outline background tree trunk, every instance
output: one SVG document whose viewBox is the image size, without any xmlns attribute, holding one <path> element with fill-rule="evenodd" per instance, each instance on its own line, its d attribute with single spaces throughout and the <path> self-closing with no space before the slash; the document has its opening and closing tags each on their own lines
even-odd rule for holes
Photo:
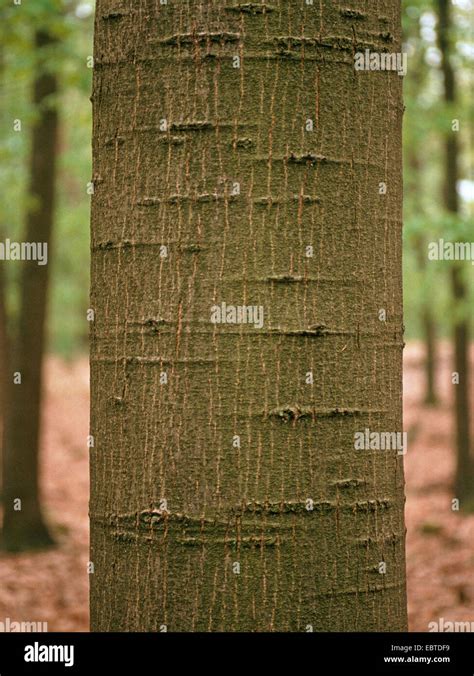
<svg viewBox="0 0 474 676">
<path fill-rule="evenodd" d="M 9 368 L 9 342 L 6 307 L 6 290 L 4 270 L 1 262 L 0 264 L 0 452 L 3 456 L 5 421 L 7 417 L 8 393 L 8 381 L 10 369 Z M 2 492 L 2 500 L 3 498 L 3 490 Z"/>
<path fill-rule="evenodd" d="M 230 0 L 190 3 L 124 2 L 97 1 L 94 82 L 92 249 L 91 435 L 95 438 L 91 454 L 91 630 L 248 631 L 406 630 L 402 456 L 395 451 L 354 450 L 355 431 L 402 431 L 401 141 L 402 79 L 394 72 L 355 72 L 353 53 L 359 49 L 400 51 L 400 2 L 352 3 L 351 11 L 330 0 L 308 4 L 288 0 L 238 4 Z M 265 325 L 211 323 L 211 307 L 221 304 L 263 306 Z"/>
<path fill-rule="evenodd" d="M 436 373 L 438 360 L 436 323 L 432 308 L 431 299 L 424 294 L 421 303 L 421 313 L 420 324 L 425 350 L 424 372 L 425 378 L 424 402 L 428 405 L 436 405 L 438 402 L 436 380 Z M 410 169 L 408 173 L 409 179 L 408 191 L 411 195 L 414 213 L 419 217 L 424 215 L 424 186 L 422 181 L 424 174 L 421 141 L 413 142 L 413 139 L 409 139 L 407 145 L 407 163 Z M 426 51 L 421 40 L 420 29 L 420 18 L 413 23 L 410 33 L 415 39 L 415 51 L 410 60 L 411 85 L 415 96 L 423 89 L 428 71 L 426 61 Z M 425 278 L 427 273 L 427 244 L 426 237 L 422 231 L 414 240 L 413 244 L 415 251 L 419 268 Z M 427 122 L 423 120 L 423 128 Z M 405 88 L 405 96 L 407 99 L 407 93 Z"/>
<path fill-rule="evenodd" d="M 45 324 L 49 269 L 49 265 L 38 265 L 37 261 L 23 261 L 20 296 L 20 312 L 18 332 L 12 344 L 11 369 L 8 380 L 10 406 L 6 426 L 3 467 L 4 515 L 2 538 L 3 546 L 11 551 L 46 546 L 53 542 L 42 517 L 39 498 L 39 461 L 40 407 L 42 383 L 42 365 L 45 341 Z M 51 238 L 53 222 L 58 118 L 55 101 L 50 100 L 59 92 L 56 75 L 45 70 L 43 51 L 56 41 L 46 32 L 38 30 L 35 40 L 38 51 L 38 74 L 34 84 L 34 103 L 41 111 L 33 130 L 32 140 L 29 194 L 35 197 L 37 203 L 27 213 L 25 242 L 45 242 L 48 246 L 48 262 L 51 258 Z M 13 373 L 21 373 L 21 384 L 13 384 Z M 21 510 L 15 510 L 16 499 L 21 499 Z"/>
<path fill-rule="evenodd" d="M 438 402 L 436 382 L 437 349 L 436 340 L 436 326 L 429 298 L 422 298 L 421 317 L 421 328 L 424 340 L 425 354 L 424 370 L 425 380 L 425 387 L 424 402 L 428 405 L 436 405 Z M 426 275 L 427 254 L 427 246 L 426 239 L 423 235 L 419 235 L 414 243 L 419 267 L 422 272 Z M 420 164 L 417 157 L 417 149 L 414 148 L 409 157 L 413 177 L 411 189 L 415 192 L 421 189 L 419 178 L 421 173 L 420 168 Z M 422 213 L 420 204 L 420 214 Z"/>
<path fill-rule="evenodd" d="M 456 316 L 454 330 L 454 369 L 459 375 L 459 383 L 454 385 L 455 395 L 455 431 L 457 455 L 457 462 L 455 482 L 455 496 L 460 499 L 462 507 L 468 505 L 470 509 L 474 508 L 474 464 L 471 457 L 469 388 L 470 377 L 469 370 L 469 322 L 467 318 Z M 438 42 L 442 59 L 441 63 L 444 83 L 444 98 L 447 105 L 453 107 L 456 103 L 456 84 L 454 70 L 450 62 L 451 54 L 451 4 L 449 0 L 438 0 Z M 459 199 L 457 190 L 458 170 L 458 140 L 457 133 L 449 130 L 445 138 L 445 162 L 444 195 L 445 208 L 449 212 L 455 214 L 459 213 Z M 453 299 L 456 307 L 466 303 L 468 295 L 466 283 L 463 274 L 463 262 L 453 261 L 451 274 Z"/>
</svg>

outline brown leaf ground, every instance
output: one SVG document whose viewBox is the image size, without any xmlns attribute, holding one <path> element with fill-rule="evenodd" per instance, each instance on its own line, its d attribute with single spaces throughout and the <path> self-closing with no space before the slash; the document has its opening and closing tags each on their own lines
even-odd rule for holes
<svg viewBox="0 0 474 676">
<path fill-rule="evenodd" d="M 407 346 L 404 357 L 404 428 L 408 433 L 408 452 L 406 458 L 407 501 L 406 505 L 408 596 L 409 626 L 412 631 L 427 631 L 429 622 L 443 620 L 471 622 L 474 629 L 474 515 L 465 515 L 452 509 L 452 500 L 455 496 L 452 489 L 455 460 L 453 448 L 453 421 L 451 405 L 455 385 L 451 384 L 452 362 L 450 348 L 445 344 L 441 345 L 437 372 L 440 406 L 426 407 L 419 404 L 423 397 L 423 382 L 422 375 L 423 351 L 420 343 Z"/>
<path fill-rule="evenodd" d="M 43 444 L 43 479 L 45 512 L 58 540 L 58 548 L 43 552 L 1 556 L 0 561 L 0 620 L 47 622 L 49 631 L 88 631 L 88 453 L 87 446 L 88 424 L 88 366 L 86 358 L 69 363 L 54 357 L 47 360 Z M 452 393 L 449 345 L 442 345 L 438 372 L 441 400 L 439 407 L 429 409 L 420 404 L 423 392 L 422 369 L 423 350 L 419 344 L 410 342 L 405 351 L 405 429 L 410 434 L 406 459 L 407 494 L 407 539 L 409 618 L 411 631 L 427 631 L 429 622 L 435 620 L 474 621 L 474 515 L 466 516 L 451 509 L 452 492 L 450 487 L 454 465 L 450 408 Z"/>
</svg>

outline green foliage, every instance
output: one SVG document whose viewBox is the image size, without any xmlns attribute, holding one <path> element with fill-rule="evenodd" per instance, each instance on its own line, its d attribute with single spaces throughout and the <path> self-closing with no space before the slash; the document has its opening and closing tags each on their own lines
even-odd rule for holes
<svg viewBox="0 0 474 676">
<path fill-rule="evenodd" d="M 85 190 L 91 175 L 91 105 L 89 99 L 91 88 L 91 69 L 87 67 L 87 57 L 92 54 L 93 15 L 81 19 L 76 6 L 87 4 L 60 0 L 24 0 L 20 6 L 9 3 L 0 9 L 0 86 L 3 104 L 0 114 L 0 239 L 22 240 L 26 211 L 32 206 L 32 199 L 28 194 L 28 175 L 31 129 L 38 114 L 31 102 L 35 70 L 39 65 L 45 71 L 54 72 L 60 81 L 60 94 L 57 101 L 49 101 L 47 105 L 58 105 L 61 129 L 58 147 L 57 203 L 52 255 L 50 259 L 52 268 L 49 315 L 48 319 L 49 349 L 68 355 L 85 348 L 88 325 L 84 315 L 88 306 L 89 264 L 89 219 L 90 199 Z M 8 304 L 10 317 L 14 319 L 18 308 L 18 281 L 19 266 L 12 264 L 4 267 L 8 278 Z M 35 48 L 35 32 L 45 30 L 56 38 L 56 44 L 40 50 Z M 14 120 L 21 120 L 21 131 L 14 131 Z"/>
<path fill-rule="evenodd" d="M 451 261 L 428 260 L 428 244 L 442 239 L 449 242 L 461 241 L 474 242 L 474 229 L 472 224 L 473 202 L 461 199 L 461 213 L 457 215 L 445 211 L 443 205 L 443 190 L 445 153 L 444 142 L 446 135 L 456 133 L 461 153 L 460 176 L 474 192 L 474 184 L 468 170 L 473 158 L 469 130 L 473 103 L 468 84 L 472 70 L 472 46 L 470 52 L 462 46 L 469 41 L 470 11 L 466 3 L 452 4 L 455 33 L 452 37 L 457 50 L 452 62 L 458 83 L 458 102 L 456 106 L 447 106 L 442 99 L 442 76 L 439 66 L 439 53 L 436 40 L 436 16 L 434 0 L 405 0 L 403 4 L 403 23 L 405 46 L 409 54 L 407 75 L 404 84 L 404 95 L 406 108 L 404 122 L 404 268 L 405 322 L 408 337 L 421 337 L 420 318 L 424 307 L 429 307 L 436 321 L 439 336 L 451 336 L 453 322 L 460 317 L 471 317 L 474 300 L 473 267 L 469 261 L 462 262 L 461 267 L 465 280 L 469 287 L 469 299 L 461 306 L 454 306 L 450 289 Z M 458 132 L 451 131 L 454 118 L 461 124 Z"/>
</svg>

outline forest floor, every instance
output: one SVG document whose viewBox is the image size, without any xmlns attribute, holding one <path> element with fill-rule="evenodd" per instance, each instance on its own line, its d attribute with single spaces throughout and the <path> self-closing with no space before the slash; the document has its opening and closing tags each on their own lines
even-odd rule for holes
<svg viewBox="0 0 474 676">
<path fill-rule="evenodd" d="M 69 363 L 52 356 L 47 362 L 42 465 L 45 514 L 54 531 L 59 546 L 48 551 L 24 554 L 4 555 L 0 558 L 0 620 L 48 622 L 48 631 L 88 631 L 88 454 L 87 445 L 88 425 L 88 364 L 86 358 Z M 474 515 L 468 516 L 451 509 L 454 459 L 453 455 L 451 401 L 452 394 L 450 349 L 448 343 L 440 346 L 438 377 L 441 403 L 433 409 L 422 405 L 423 385 L 423 351 L 419 343 L 409 343 L 405 350 L 405 415 L 404 428 L 408 433 L 408 452 L 406 457 L 407 501 L 406 505 L 409 617 L 410 631 L 428 631 L 430 621 L 474 621 Z"/>
</svg>

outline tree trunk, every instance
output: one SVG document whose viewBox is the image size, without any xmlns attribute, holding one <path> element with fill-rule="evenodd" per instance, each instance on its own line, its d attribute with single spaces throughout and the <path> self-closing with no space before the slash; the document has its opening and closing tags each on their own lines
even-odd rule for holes
<svg viewBox="0 0 474 676">
<path fill-rule="evenodd" d="M 91 384 L 91 563 L 91 626 L 93 631 L 359 631 L 406 630 L 402 456 L 395 451 L 355 450 L 354 435 L 361 430 L 398 431 L 402 430 L 401 141 L 401 78 L 394 72 L 361 72 L 354 70 L 354 49 L 400 50 L 399 0 L 386 0 L 382 18 L 375 3 L 359 2 L 359 9 L 341 10 L 330 0 L 307 5 L 302 2 L 240 3 L 229 0 L 190 3 L 120 2 L 98 1 L 96 13 L 93 103 L 92 307 Z"/>
<path fill-rule="evenodd" d="M 428 301 L 425 301 L 422 310 L 422 323 L 425 342 L 425 396 L 424 400 L 425 404 L 433 406 L 438 403 L 436 380 L 437 350 L 436 337 L 436 327 L 434 317 Z M 424 251 L 426 257 L 426 247 Z"/>
<path fill-rule="evenodd" d="M 20 293 L 21 301 L 18 334 L 12 347 L 11 370 L 8 384 L 10 405 L 6 433 L 6 445 L 3 462 L 4 490 L 4 517 L 2 539 L 4 547 L 10 550 L 18 550 L 47 546 L 53 542 L 42 517 L 39 496 L 39 449 L 42 378 L 42 365 L 45 341 L 45 326 L 49 265 L 38 265 L 37 260 L 23 261 Z M 34 104 L 39 111 L 39 118 L 33 129 L 32 141 L 29 194 L 35 196 L 37 203 L 27 214 L 26 229 L 26 241 L 48 243 L 48 259 L 51 259 L 51 240 L 54 206 L 54 192 L 58 122 L 56 103 L 47 99 L 56 95 L 58 90 L 57 77 L 45 70 L 41 52 L 55 42 L 47 32 L 39 31 L 36 35 L 36 47 L 38 51 L 38 73 L 34 85 Z M 13 384 L 13 373 L 21 373 L 21 384 Z"/>
<path fill-rule="evenodd" d="M 438 403 L 436 381 L 437 348 L 436 341 L 436 326 L 429 298 L 423 297 L 421 311 L 421 326 L 424 340 L 425 350 L 425 360 L 424 364 L 425 382 L 425 390 L 424 403 L 428 405 L 435 405 Z M 421 271 L 426 275 L 426 241 L 425 236 L 421 235 L 416 238 L 415 245 L 415 252 L 417 257 L 418 265 Z M 416 190 L 420 189 L 419 180 L 420 167 L 417 159 L 413 154 L 410 158 L 412 171 L 414 174 L 414 178 L 411 189 Z"/>
<path fill-rule="evenodd" d="M 474 508 L 474 465 L 471 455 L 469 386 L 469 320 L 465 317 L 460 318 L 456 315 L 454 330 L 454 369 L 459 375 L 459 383 L 455 385 L 455 420 L 457 460 L 455 483 L 455 492 L 462 505 L 470 509 Z M 455 106 L 457 99 L 455 72 L 451 64 L 451 5 L 449 0 L 438 0 L 438 42 L 442 59 L 441 63 L 444 82 L 444 98 L 447 106 Z M 459 213 L 459 201 L 457 189 L 458 171 L 458 150 L 457 133 L 450 130 L 445 136 L 445 157 L 444 200 L 446 211 L 455 214 Z M 451 277 L 452 291 L 455 308 L 466 303 L 468 292 L 462 269 L 463 263 L 458 261 L 452 263 Z"/>
<path fill-rule="evenodd" d="M 425 380 L 424 403 L 428 405 L 436 405 L 438 402 L 436 380 L 437 353 L 436 324 L 431 305 L 431 299 L 424 294 L 421 303 L 421 329 L 424 342 L 425 352 L 424 370 Z M 422 182 L 423 164 L 420 142 L 414 144 L 413 139 L 409 139 L 406 148 L 409 170 L 409 184 L 410 202 L 414 213 L 418 216 L 425 215 L 423 200 L 424 187 Z M 410 74 L 411 94 L 415 99 L 426 85 L 427 66 L 426 61 L 426 51 L 423 47 L 420 31 L 420 20 L 413 21 L 412 34 L 416 41 L 415 53 L 410 60 Z M 420 271 L 426 277 L 427 267 L 426 238 L 421 232 L 414 240 L 414 250 Z M 412 124 L 417 123 L 412 119 Z"/>
<path fill-rule="evenodd" d="M 0 263 L 0 452 L 3 458 L 5 423 L 7 416 L 8 394 L 8 383 L 10 369 L 9 366 L 9 342 L 6 307 L 6 288 L 4 270 L 2 263 Z M 3 501 L 3 488 L 1 498 Z M 0 486 L 2 482 L 0 476 Z"/>
<path fill-rule="evenodd" d="M 6 290 L 7 286 L 6 277 L 2 263 L 0 263 L 0 455 L 3 459 L 4 440 L 6 413 L 6 409 L 8 402 L 8 396 L 7 383 L 9 371 L 9 334 L 7 320 L 7 301 Z M 0 87 L 5 90 L 4 73 L 4 50 L 3 45 L 0 45 Z M 0 499 L 3 503 L 3 490 L 2 467 L 0 466 Z M 0 225 L 0 236 L 3 240 L 5 234 L 3 224 Z"/>
</svg>

